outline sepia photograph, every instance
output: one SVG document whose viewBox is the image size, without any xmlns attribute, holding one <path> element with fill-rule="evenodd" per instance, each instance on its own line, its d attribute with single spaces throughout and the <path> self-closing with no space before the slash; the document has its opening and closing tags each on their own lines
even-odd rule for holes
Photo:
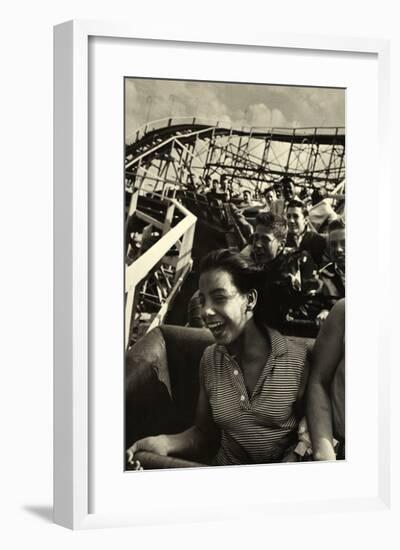
<svg viewBox="0 0 400 550">
<path fill-rule="evenodd" d="M 124 340 L 125 351 L 124 396 L 125 469 L 133 471 L 179 468 L 345 460 L 345 272 L 346 100 L 344 88 L 289 86 L 274 84 L 167 80 L 124 77 L 124 271 L 125 275 Z"/>
</svg>

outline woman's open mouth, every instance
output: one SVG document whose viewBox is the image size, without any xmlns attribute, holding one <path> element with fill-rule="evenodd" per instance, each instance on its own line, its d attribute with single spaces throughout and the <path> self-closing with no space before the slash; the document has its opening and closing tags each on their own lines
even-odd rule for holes
<svg viewBox="0 0 400 550">
<path fill-rule="evenodd" d="M 207 326 L 211 331 L 215 337 L 220 337 L 222 334 L 224 330 L 225 325 L 221 322 L 211 322 L 207 323 Z"/>
</svg>

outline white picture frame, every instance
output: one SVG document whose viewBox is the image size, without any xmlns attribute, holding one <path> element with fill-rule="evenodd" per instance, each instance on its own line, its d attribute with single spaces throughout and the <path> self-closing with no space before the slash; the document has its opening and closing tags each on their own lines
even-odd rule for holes
<svg viewBox="0 0 400 550">
<path fill-rule="evenodd" d="M 307 499 L 291 493 L 290 487 L 282 491 L 282 499 L 258 499 L 253 506 L 237 511 L 228 490 L 212 507 L 201 497 L 195 507 L 188 501 L 183 507 L 178 505 L 179 495 L 171 496 L 154 509 L 145 500 L 141 510 L 131 510 L 126 500 L 112 496 L 110 487 L 99 489 L 99 478 L 105 480 L 109 465 L 123 463 L 103 460 L 104 441 L 96 448 L 93 424 L 103 421 L 94 403 L 101 400 L 93 380 L 93 356 L 98 357 L 96 335 L 92 328 L 98 293 L 91 277 L 98 277 L 91 267 L 97 256 L 92 245 L 93 229 L 90 219 L 98 218 L 96 193 L 89 183 L 89 162 L 93 146 L 90 140 L 89 119 L 91 109 L 89 84 L 93 76 L 93 67 L 102 53 L 90 58 L 90 39 L 107 40 L 99 46 L 102 50 L 110 48 L 110 41 L 123 41 L 122 48 L 129 48 L 130 43 L 139 43 L 142 52 L 161 45 L 184 53 L 203 46 L 212 51 L 224 46 L 223 56 L 230 51 L 258 55 L 265 50 L 301 55 L 302 51 L 317 56 L 325 53 L 344 56 L 359 56 L 360 69 L 364 59 L 374 59 L 377 74 L 371 69 L 369 78 L 375 79 L 377 103 L 371 105 L 372 119 L 377 122 L 377 159 L 374 168 L 379 179 L 379 198 L 390 197 L 390 181 L 388 176 L 389 66 L 389 43 L 384 40 L 341 37 L 288 35 L 268 33 L 263 36 L 244 34 L 239 39 L 225 30 L 216 37 L 205 31 L 201 40 L 191 44 L 189 35 L 173 35 L 167 31 L 156 36 L 141 35 L 137 29 L 118 23 L 72 21 L 54 27 L 54 123 L 55 127 L 54 166 L 54 271 L 55 277 L 54 318 L 54 518 L 56 523 L 74 529 L 235 518 L 247 513 L 263 519 L 269 514 L 289 514 L 295 511 L 294 504 L 301 502 L 302 510 L 310 514 L 323 510 L 328 513 L 364 510 L 373 513 L 384 510 L 390 514 L 391 489 L 390 430 L 390 348 L 385 345 L 390 329 L 387 302 L 376 303 L 376 327 L 381 327 L 375 348 L 379 351 L 379 365 L 375 364 L 373 373 L 377 375 L 376 393 L 370 395 L 377 412 L 377 430 L 371 437 L 377 470 L 375 487 L 344 498 Z M 129 482 L 143 498 L 146 484 L 152 488 L 168 479 L 163 490 L 182 484 L 198 489 L 205 478 L 199 480 L 196 472 L 146 472 L 136 478 L 130 477 Z M 384 211 L 384 201 L 380 199 L 377 218 L 379 229 L 374 238 L 379 249 L 378 266 L 371 277 L 373 285 L 379 275 L 384 279 L 390 271 L 390 220 Z M 234 482 L 234 476 L 247 476 L 252 487 L 257 486 L 255 480 L 266 473 L 258 467 L 243 468 L 238 469 L 222 469 L 217 475 L 214 469 L 206 475 L 215 483 L 220 479 L 225 489 Z M 96 492 L 112 503 L 109 510 L 92 510 Z M 316 484 L 332 473 L 321 469 L 326 465 L 315 464 Z M 355 325 L 353 312 L 361 307 L 356 295 L 348 315 L 348 322 Z M 357 240 L 360 236 L 354 224 L 354 265 L 361 261 L 356 253 Z M 123 371 L 123 344 L 120 353 L 113 358 Z M 349 180 L 357 167 L 349 157 Z M 146 74 L 139 71 L 138 76 L 149 76 L 156 70 L 150 65 Z M 287 477 L 293 479 L 295 466 L 288 466 Z M 353 209 L 354 194 L 350 193 L 350 217 Z M 123 405 L 115 403 L 117 419 Z M 122 482 L 121 470 L 117 481 L 128 484 L 127 475 Z M 388 288 L 382 288 L 383 295 L 389 299 Z M 115 173 L 123 168 L 121 159 Z M 201 70 L 193 66 L 192 75 Z M 355 151 L 357 143 L 350 141 Z M 110 468 L 110 480 L 115 480 Z M 118 146 L 122 152 L 122 140 Z"/>
</svg>

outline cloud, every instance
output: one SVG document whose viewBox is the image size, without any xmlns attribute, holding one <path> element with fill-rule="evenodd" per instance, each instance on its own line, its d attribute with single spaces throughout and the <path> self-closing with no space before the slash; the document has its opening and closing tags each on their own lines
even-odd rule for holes
<svg viewBox="0 0 400 550">
<path fill-rule="evenodd" d="M 247 112 L 246 121 L 249 125 L 254 126 L 262 127 L 281 126 L 286 126 L 288 123 L 284 115 L 280 110 L 275 108 L 271 109 L 263 103 L 258 103 L 260 104 L 250 105 Z"/>
<path fill-rule="evenodd" d="M 214 83 L 187 81 L 174 81 L 150 79 L 126 79 L 126 131 L 127 137 L 149 121 L 173 117 L 200 117 L 222 121 L 232 125 L 261 126 L 319 126 L 324 125 L 345 126 L 345 101 L 344 90 L 335 89 L 285 86 Z"/>
</svg>

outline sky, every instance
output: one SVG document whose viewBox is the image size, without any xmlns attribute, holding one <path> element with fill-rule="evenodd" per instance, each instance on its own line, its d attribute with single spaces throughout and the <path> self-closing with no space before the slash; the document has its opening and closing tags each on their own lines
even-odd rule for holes
<svg viewBox="0 0 400 550">
<path fill-rule="evenodd" d="M 286 127 L 345 126 L 345 89 L 284 86 L 257 84 L 241 84 L 130 78 L 125 80 L 125 112 L 126 118 L 125 133 L 127 138 L 148 122 L 164 118 L 193 116 L 226 122 L 233 126 Z"/>
</svg>

